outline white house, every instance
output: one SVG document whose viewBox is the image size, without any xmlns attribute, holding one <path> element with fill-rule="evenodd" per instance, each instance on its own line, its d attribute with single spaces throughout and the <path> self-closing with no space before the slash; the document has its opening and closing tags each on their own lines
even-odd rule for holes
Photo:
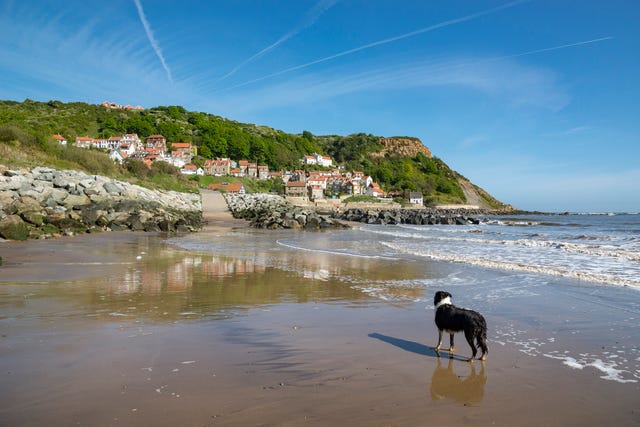
<svg viewBox="0 0 640 427">
<path fill-rule="evenodd" d="M 423 205 L 423 194 L 420 192 L 410 192 L 409 201 L 412 205 L 413 204 Z"/>
<path fill-rule="evenodd" d="M 130 149 L 134 152 L 143 151 L 143 144 L 137 134 L 125 134 L 121 139 L 122 145 L 128 144 L 131 148 Z"/>
<path fill-rule="evenodd" d="M 52 136 L 54 140 L 56 140 L 60 145 L 65 146 L 67 145 L 67 139 L 62 136 L 63 135 L 57 134 Z"/>
<path fill-rule="evenodd" d="M 86 136 L 84 137 L 76 137 L 76 138 L 75 142 L 77 147 L 82 148 L 89 148 L 93 145 L 94 139 L 90 137 Z"/>
<path fill-rule="evenodd" d="M 119 149 L 115 149 L 117 150 L 112 150 L 109 155 L 110 159 L 121 164 L 122 164 L 127 156 Z"/>
<path fill-rule="evenodd" d="M 197 175 L 201 176 L 204 175 L 204 170 L 192 164 L 187 164 L 182 167 L 181 172 L 184 175 Z"/>
<path fill-rule="evenodd" d="M 309 155 L 305 155 L 301 160 L 303 164 L 308 165 L 313 165 L 317 164 L 317 161 L 315 156 Z"/>
<path fill-rule="evenodd" d="M 313 153 L 316 158 L 316 163 L 321 166 L 330 167 L 334 166 L 331 157 L 327 156 L 319 155 L 321 154 Z"/>
</svg>

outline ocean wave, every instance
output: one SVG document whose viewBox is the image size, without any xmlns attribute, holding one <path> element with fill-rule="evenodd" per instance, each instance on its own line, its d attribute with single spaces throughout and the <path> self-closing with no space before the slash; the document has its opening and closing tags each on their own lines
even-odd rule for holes
<svg viewBox="0 0 640 427">
<path fill-rule="evenodd" d="M 327 250 L 312 248 L 306 248 L 301 246 L 297 246 L 292 244 L 286 243 L 280 240 L 277 240 L 276 243 L 281 246 L 298 251 L 303 251 L 333 255 L 359 258 L 374 259 L 382 259 L 397 260 L 397 257 L 393 257 L 381 255 L 371 255 L 358 253 L 348 252 L 344 252 L 332 250 Z"/>
<path fill-rule="evenodd" d="M 381 242 L 383 245 L 400 252 L 442 261 L 461 263 L 483 267 L 511 271 L 520 271 L 524 272 L 557 276 L 592 282 L 640 288 L 640 281 L 591 272 L 585 272 L 554 266 L 544 266 L 519 262 L 498 261 L 484 258 L 450 253 L 445 254 L 429 250 L 424 250 L 408 249 L 405 245 L 388 242 Z"/>
<path fill-rule="evenodd" d="M 609 245 L 589 245 L 583 244 L 549 240 L 519 239 L 510 240 L 506 239 L 477 238 L 465 237 L 438 236 L 394 231 L 367 229 L 368 232 L 400 238 L 442 241 L 462 243 L 470 243 L 482 245 L 495 245 L 516 246 L 532 248 L 547 248 L 563 250 L 569 252 L 587 255 L 626 259 L 630 261 L 640 261 L 640 252 L 636 252 L 628 249 Z"/>
</svg>

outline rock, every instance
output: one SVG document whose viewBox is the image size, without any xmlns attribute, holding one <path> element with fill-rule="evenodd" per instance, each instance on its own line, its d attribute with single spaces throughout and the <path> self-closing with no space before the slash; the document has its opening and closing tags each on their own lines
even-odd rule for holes
<svg viewBox="0 0 640 427">
<path fill-rule="evenodd" d="M 23 211 L 25 212 L 21 212 L 20 217 L 25 221 L 36 226 L 41 226 L 44 224 L 44 220 L 45 216 L 42 212 L 38 211 Z"/>
<path fill-rule="evenodd" d="M 79 195 L 69 194 L 64 200 L 63 202 L 64 206 L 68 208 L 72 208 L 78 206 L 87 205 L 91 203 L 91 200 L 85 195 Z"/>
<path fill-rule="evenodd" d="M 104 183 L 103 187 L 106 192 L 110 194 L 119 194 L 123 191 L 122 187 L 112 182 L 107 182 L 105 183 Z"/>
<path fill-rule="evenodd" d="M 88 175 L 78 171 L 62 171 L 46 168 L 35 168 L 31 170 L 8 170 L 0 164 L 0 218 L 8 225 L 20 228 L 22 237 L 25 233 L 24 226 L 28 229 L 30 237 L 38 238 L 61 234 L 68 235 L 88 231 L 99 231 L 107 228 L 157 231 L 163 228 L 167 231 L 193 231 L 200 227 L 202 220 L 201 201 L 199 195 L 166 191 L 156 191 L 95 175 Z"/>
<path fill-rule="evenodd" d="M 16 215 L 8 215 L 0 221 L 0 237 L 10 240 L 26 240 L 29 236 L 29 229 L 26 223 L 22 220 L 20 216 Z"/>
</svg>

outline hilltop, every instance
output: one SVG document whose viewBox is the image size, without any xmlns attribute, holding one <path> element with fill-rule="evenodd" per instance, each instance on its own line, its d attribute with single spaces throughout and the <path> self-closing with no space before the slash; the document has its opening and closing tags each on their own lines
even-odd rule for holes
<svg viewBox="0 0 640 427">
<path fill-rule="evenodd" d="M 491 209 L 502 209 L 506 206 L 469 182 L 447 166 L 445 162 L 435 156 L 419 139 L 410 137 L 383 137 L 366 134 L 317 136 L 307 131 L 297 134 L 291 134 L 265 126 L 242 123 L 207 113 L 189 111 L 179 106 L 162 106 L 146 109 L 109 108 L 105 106 L 82 103 L 42 102 L 27 100 L 23 102 L 0 101 L 0 162 L 12 166 L 34 167 L 39 166 L 81 170 L 88 173 L 99 174 L 148 186 L 155 186 L 183 191 L 194 191 L 199 178 L 187 179 L 173 168 L 155 165 L 150 171 L 141 171 L 137 165 L 119 165 L 110 160 L 105 152 L 81 149 L 72 146 L 60 147 L 51 137 L 58 133 L 70 141 L 82 136 L 106 138 L 126 134 L 138 134 L 142 139 L 158 133 L 165 137 L 169 146 L 174 143 L 187 142 L 197 147 L 198 154 L 192 162 L 200 167 L 208 159 L 220 157 L 249 160 L 258 164 L 268 165 L 270 170 L 294 170 L 302 168 L 300 159 L 311 153 L 321 153 L 329 156 L 346 170 L 360 171 L 373 179 L 386 193 L 406 198 L 410 192 L 422 192 L 426 204 L 472 204 Z"/>
</svg>

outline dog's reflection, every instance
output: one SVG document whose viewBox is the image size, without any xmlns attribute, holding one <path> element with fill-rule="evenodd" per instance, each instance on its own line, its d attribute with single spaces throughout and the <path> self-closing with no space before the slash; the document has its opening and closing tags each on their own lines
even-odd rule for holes
<svg viewBox="0 0 640 427">
<path fill-rule="evenodd" d="M 478 404 L 483 400 L 484 389 L 487 379 L 485 371 L 485 363 L 481 363 L 480 372 L 476 373 L 475 363 L 456 364 L 462 369 L 471 369 L 469 376 L 457 375 L 453 370 L 454 358 L 449 358 L 446 368 L 441 358 L 437 358 L 437 364 L 432 377 L 430 393 L 433 400 L 448 399 L 465 404 Z"/>
</svg>

